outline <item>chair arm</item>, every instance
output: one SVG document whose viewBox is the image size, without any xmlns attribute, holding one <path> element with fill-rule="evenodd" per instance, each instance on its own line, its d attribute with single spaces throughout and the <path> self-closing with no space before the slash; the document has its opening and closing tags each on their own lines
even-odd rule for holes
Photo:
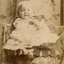
<svg viewBox="0 0 64 64">
<path fill-rule="evenodd" d="M 11 23 L 9 24 L 4 23 L 2 26 L 3 28 L 3 44 L 5 45 L 7 41 L 10 37 L 9 34 L 10 36 L 11 30 Z"/>
</svg>

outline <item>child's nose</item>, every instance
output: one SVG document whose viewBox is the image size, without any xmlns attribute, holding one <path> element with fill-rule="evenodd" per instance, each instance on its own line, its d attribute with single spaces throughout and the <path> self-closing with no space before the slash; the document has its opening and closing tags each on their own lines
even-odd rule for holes
<svg viewBox="0 0 64 64">
<path fill-rule="evenodd" d="M 25 11 L 24 14 L 28 14 L 28 11 Z"/>
<path fill-rule="evenodd" d="M 27 14 L 26 10 L 24 13 L 25 14 Z"/>
</svg>

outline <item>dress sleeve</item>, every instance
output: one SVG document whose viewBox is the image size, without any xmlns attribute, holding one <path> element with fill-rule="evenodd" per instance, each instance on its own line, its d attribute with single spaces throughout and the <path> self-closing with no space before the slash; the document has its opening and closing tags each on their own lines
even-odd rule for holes
<svg viewBox="0 0 64 64">
<path fill-rule="evenodd" d="M 13 24 L 15 28 L 16 27 L 16 23 L 17 24 L 21 21 L 23 21 L 19 18 L 17 18 Z"/>
</svg>

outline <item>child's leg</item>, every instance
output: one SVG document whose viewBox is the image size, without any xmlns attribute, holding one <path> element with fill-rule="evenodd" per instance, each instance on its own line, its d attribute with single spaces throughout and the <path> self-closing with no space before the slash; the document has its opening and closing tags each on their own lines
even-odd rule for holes
<svg viewBox="0 0 64 64">
<path fill-rule="evenodd" d="M 5 49 L 5 51 L 3 52 L 5 52 L 7 64 L 14 64 L 15 60 L 16 60 L 16 56 L 14 54 L 16 53 L 12 50 L 9 50 Z"/>
</svg>

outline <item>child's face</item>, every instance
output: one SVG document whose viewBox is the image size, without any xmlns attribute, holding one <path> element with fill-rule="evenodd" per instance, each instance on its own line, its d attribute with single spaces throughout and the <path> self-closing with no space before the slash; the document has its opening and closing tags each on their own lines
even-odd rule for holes
<svg viewBox="0 0 64 64">
<path fill-rule="evenodd" d="M 33 11 L 30 6 L 25 5 L 21 7 L 20 6 L 19 13 L 19 17 L 23 19 L 26 19 L 31 17 L 33 13 Z"/>
</svg>

